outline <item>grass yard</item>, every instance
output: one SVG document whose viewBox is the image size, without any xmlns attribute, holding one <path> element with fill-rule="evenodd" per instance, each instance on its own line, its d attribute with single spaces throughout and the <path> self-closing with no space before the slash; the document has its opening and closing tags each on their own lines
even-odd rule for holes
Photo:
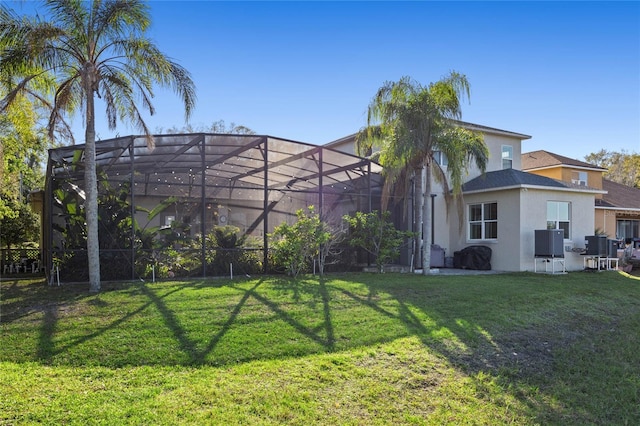
<svg viewBox="0 0 640 426">
<path fill-rule="evenodd" d="M 43 282 L 3 280 L 0 284 L 0 424 L 142 424 L 307 425 L 311 424 L 372 425 L 513 424 L 640 425 L 640 279 L 614 272 L 592 273 L 579 272 L 555 276 L 527 273 L 474 276 L 442 276 L 351 274 L 301 278 L 263 277 L 239 280 L 209 280 L 107 284 L 100 295 L 89 295 L 87 286 L 47 287 Z"/>
</svg>

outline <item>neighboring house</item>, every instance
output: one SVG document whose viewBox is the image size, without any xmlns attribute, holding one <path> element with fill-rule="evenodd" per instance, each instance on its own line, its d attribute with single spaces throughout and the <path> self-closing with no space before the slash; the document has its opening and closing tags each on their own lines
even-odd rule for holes
<svg viewBox="0 0 640 426">
<path fill-rule="evenodd" d="M 609 180 L 603 179 L 603 189 L 608 192 L 600 199 L 596 199 L 595 207 L 596 213 L 596 226 L 600 226 L 601 229 L 611 237 L 615 236 L 628 242 L 630 239 L 640 239 L 640 189 L 627 186 Z M 601 223 L 597 220 L 601 217 Z"/>
<path fill-rule="evenodd" d="M 522 166 L 523 170 L 539 175 L 553 178 L 587 187 L 592 187 L 604 191 L 600 194 L 596 194 L 594 202 L 595 209 L 594 230 L 605 234 L 610 238 L 615 238 L 628 240 L 640 237 L 640 189 L 634 188 L 602 178 L 607 169 L 584 162 L 545 151 L 540 150 L 522 154 Z"/>
<path fill-rule="evenodd" d="M 595 197 L 605 194 L 603 189 L 578 182 L 572 183 L 523 171 L 521 143 L 531 136 L 465 122 L 459 122 L 460 126 L 483 133 L 490 155 L 485 174 L 474 167 L 469 170 L 466 182 L 463 186 L 462 223 L 458 218 L 456 205 L 447 210 L 441 188 L 435 188 L 433 196 L 434 243 L 446 249 L 446 256 L 452 256 L 454 252 L 473 245 L 483 245 L 492 248 L 492 269 L 507 271 L 533 271 L 535 260 L 535 229 L 563 229 L 566 270 L 580 270 L 584 268 L 583 257 L 573 249 L 584 247 L 585 236 L 593 235 Z M 355 134 L 329 143 L 328 147 L 350 153 L 354 153 Z M 437 157 L 438 162 L 446 168 L 446 158 Z M 413 223 L 410 216 L 406 223 Z"/>
</svg>

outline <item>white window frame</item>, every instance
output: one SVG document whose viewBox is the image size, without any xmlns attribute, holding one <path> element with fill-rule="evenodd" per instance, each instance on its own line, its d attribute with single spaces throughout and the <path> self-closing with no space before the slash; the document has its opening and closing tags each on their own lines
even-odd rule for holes
<svg viewBox="0 0 640 426">
<path fill-rule="evenodd" d="M 563 240 L 571 240 L 571 215 L 572 217 L 571 203 L 567 201 L 552 200 L 548 200 L 546 204 L 546 215 L 547 229 L 562 229 L 564 232 Z M 561 207 L 566 207 L 567 216 L 564 219 L 563 210 Z M 566 229 L 560 225 L 564 223 L 567 223 Z"/>
<path fill-rule="evenodd" d="M 162 229 L 171 228 L 171 224 L 177 219 L 175 214 L 173 213 L 168 213 L 164 212 L 160 214 L 160 228 Z"/>
<path fill-rule="evenodd" d="M 467 240 L 471 242 L 484 241 L 497 241 L 498 237 L 498 205 L 497 201 L 490 201 L 492 202 L 470 203 L 467 206 Z M 495 218 L 487 218 L 487 212 L 486 208 L 492 205 L 495 205 Z M 480 206 L 480 218 L 475 218 L 473 217 L 471 208 Z M 490 229 L 487 225 L 490 224 L 495 224 L 495 236 L 487 237 L 487 233 Z M 478 227 L 479 226 L 481 238 L 473 238 L 472 228 Z"/>
<path fill-rule="evenodd" d="M 438 164 L 442 167 L 447 167 L 448 165 L 448 159 L 446 155 L 440 151 L 434 151 L 433 153 L 433 157 L 437 164 Z"/>
<path fill-rule="evenodd" d="M 502 169 L 509 169 L 513 168 L 513 146 L 511 145 L 502 145 L 501 149 Z M 505 167 L 505 161 L 507 161 L 508 167 Z"/>
<path fill-rule="evenodd" d="M 572 174 L 571 183 L 583 186 L 587 186 L 588 178 L 588 173 L 585 171 L 583 171 L 574 170 L 570 173 Z M 577 178 L 575 177 L 573 176 L 577 176 Z"/>
</svg>

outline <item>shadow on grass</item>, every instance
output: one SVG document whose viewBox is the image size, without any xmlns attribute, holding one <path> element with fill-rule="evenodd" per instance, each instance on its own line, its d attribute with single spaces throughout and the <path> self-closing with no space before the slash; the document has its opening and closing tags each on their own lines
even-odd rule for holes
<svg viewBox="0 0 640 426">
<path fill-rule="evenodd" d="M 148 351 L 140 350 L 139 364 L 186 365 L 221 365 L 258 359 L 297 356 L 338 351 L 373 344 L 382 344 L 400 337 L 417 336 L 430 351 L 440 355 L 469 376 L 480 390 L 487 385 L 476 377 L 483 374 L 493 375 L 504 389 L 529 406 L 532 413 L 552 413 L 557 408 L 545 405 L 530 389 L 553 389 L 567 385 L 571 394 L 580 393 L 568 384 L 578 375 L 583 381 L 600 382 L 610 379 L 607 375 L 623 380 L 626 373 L 594 373 L 590 362 L 606 366 L 617 363 L 638 363 L 638 355 L 624 355 L 620 361 L 597 345 L 615 346 L 617 339 L 634 337 L 619 336 L 618 327 L 630 318 L 640 322 L 640 293 L 613 275 L 552 277 L 521 274 L 485 277 L 418 277 L 389 274 L 382 276 L 355 274 L 322 278 L 303 277 L 295 280 L 284 277 L 266 277 L 250 280 L 205 280 L 165 284 L 135 283 L 118 285 L 112 289 L 139 299 L 136 305 L 81 334 L 60 341 L 56 339 L 60 323 L 67 320 L 68 308 L 88 297 L 87 304 L 99 311 L 110 304 L 98 296 L 90 296 L 83 291 L 11 284 L 3 289 L 3 322 L 19 322 L 35 311 L 42 315 L 37 337 L 35 359 L 44 364 L 65 362 L 57 357 L 127 326 L 127 322 L 152 307 L 160 317 L 153 326 L 163 325 L 183 357 L 169 356 L 165 359 L 143 358 Z M 248 345 L 225 349 L 224 336 L 250 334 L 255 323 L 265 329 L 277 322 L 281 325 L 280 332 L 265 337 L 264 346 L 281 346 L 282 350 L 261 352 L 261 347 Z M 209 316 L 220 315 L 216 322 L 207 322 L 202 334 L 174 299 L 187 289 L 193 291 L 196 308 Z M 596 408 L 585 407 L 588 402 L 571 402 L 566 394 L 553 396 L 563 404 L 578 404 L 580 414 L 568 422 L 604 423 L 621 419 L 601 414 Z M 103 362 L 111 367 L 132 364 L 132 357 L 123 362 L 107 354 Z M 298 339 L 311 342 L 292 352 L 287 345 Z M 216 297 L 234 301 L 228 307 L 215 305 Z M 597 395 L 594 399 L 605 405 L 611 401 L 607 395 Z M 237 295 L 233 299 L 219 295 L 218 290 Z M 578 370 L 575 353 L 585 358 Z M 143 345 L 133 339 L 123 344 Z M 372 323 L 359 324 L 366 316 Z M 633 393 L 632 385 L 623 391 Z M 226 357 L 216 359 L 222 351 Z M 253 315 L 242 317 L 249 310 Z"/>
<path fill-rule="evenodd" d="M 290 314 L 276 302 L 261 294 L 258 290 L 265 280 L 260 279 L 248 289 L 230 283 L 228 286 L 242 293 L 241 299 L 237 302 L 225 321 L 219 329 L 201 349 L 198 341 L 189 337 L 189 329 L 182 324 L 177 313 L 173 311 L 165 300 L 166 295 L 158 296 L 152 289 L 145 285 L 140 286 L 142 293 L 149 298 L 162 317 L 165 324 L 179 344 L 179 348 L 187 356 L 187 365 L 201 365 L 209 363 L 208 357 L 216 348 L 222 339 L 236 322 L 248 300 L 253 299 L 266 307 L 281 321 L 287 324 L 297 333 L 315 342 L 329 352 L 334 350 L 334 343 L 333 328 L 331 322 L 331 312 L 328 291 L 323 279 L 316 285 L 302 289 L 305 286 L 291 285 L 292 281 L 276 279 L 276 286 L 282 290 L 292 290 L 294 299 L 300 298 L 300 292 L 311 292 L 318 295 L 323 307 L 323 325 L 320 330 L 306 325 Z M 244 354 L 235 358 L 257 359 L 259 357 L 249 354 Z M 272 283 L 274 279 L 270 278 L 268 282 Z"/>
<path fill-rule="evenodd" d="M 72 305 L 85 298 L 89 297 L 86 289 L 75 286 L 65 288 L 48 286 L 45 280 L 41 278 L 33 278 L 9 280 L 3 280 L 0 284 L 0 300 L 1 304 L 0 315 L 0 322 L 5 324 L 13 322 L 35 314 L 39 314 L 45 312 L 54 312 L 59 306 L 68 305 Z"/>
<path fill-rule="evenodd" d="M 549 277 L 532 274 L 514 274 L 501 277 L 471 277 L 466 280 L 448 283 L 443 278 L 427 277 L 421 290 L 412 285 L 361 282 L 371 294 L 384 293 L 390 295 L 397 303 L 392 310 L 382 308 L 370 298 L 352 294 L 343 288 L 335 288 L 357 301 L 401 322 L 409 335 L 418 336 L 426 347 L 443 356 L 457 368 L 466 373 L 478 389 L 487 394 L 491 392 L 482 378 L 489 374 L 507 392 L 526 405 L 527 415 L 543 423 L 561 421 L 566 424 L 637 424 L 640 419 L 637 396 L 640 391 L 640 383 L 635 379 L 640 359 L 637 352 L 640 323 L 640 293 L 632 281 L 625 281 L 616 273 L 590 276 L 575 272 L 571 277 Z M 450 333 L 451 337 L 443 339 L 441 331 Z M 483 286 L 490 288 L 491 292 L 483 291 Z"/>
<path fill-rule="evenodd" d="M 167 303 L 163 300 L 168 294 L 161 297 L 145 285 L 142 285 L 142 293 L 148 297 L 161 314 L 164 322 L 180 345 L 180 350 L 187 354 L 188 364 L 196 365 L 204 363 L 207 355 L 213 350 L 234 322 L 248 299 L 261 284 L 263 280 L 259 280 L 250 290 L 246 291 L 241 299 L 234 308 L 226 322 L 218 332 L 214 334 L 204 349 L 200 350 L 197 349 L 197 342 L 188 338 L 188 330 L 182 326 L 178 317 L 174 311 L 170 309 Z"/>
</svg>

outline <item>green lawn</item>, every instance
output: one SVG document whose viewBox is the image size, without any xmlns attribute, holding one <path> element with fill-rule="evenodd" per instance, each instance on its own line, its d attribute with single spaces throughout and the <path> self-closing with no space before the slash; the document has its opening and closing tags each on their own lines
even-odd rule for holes
<svg viewBox="0 0 640 426">
<path fill-rule="evenodd" d="M 408 424 L 630 424 L 640 424 L 640 280 L 614 272 L 593 273 L 580 272 L 555 276 L 531 273 L 475 276 L 442 276 L 351 274 L 301 278 L 263 277 L 239 280 L 213 280 L 107 284 L 100 295 L 89 295 L 87 286 L 48 287 L 37 281 L 3 281 L 0 286 L 0 424 L 300 424 L 393 425 Z"/>
</svg>

